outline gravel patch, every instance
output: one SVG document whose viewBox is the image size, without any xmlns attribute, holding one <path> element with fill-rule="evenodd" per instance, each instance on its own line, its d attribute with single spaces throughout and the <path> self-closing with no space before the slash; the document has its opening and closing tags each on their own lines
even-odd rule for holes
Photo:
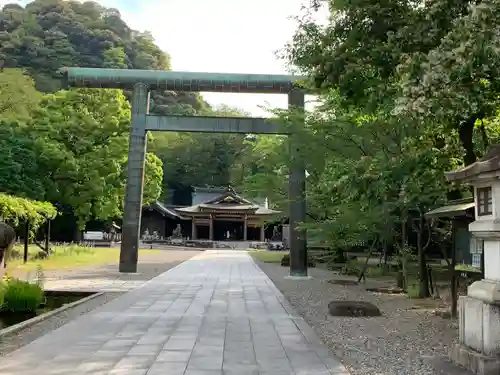
<svg viewBox="0 0 500 375">
<path fill-rule="evenodd" d="M 75 270 L 53 271 L 47 271 L 45 276 L 66 280 L 72 280 L 82 278 L 90 279 L 96 277 L 105 277 L 110 275 L 121 280 L 140 280 L 147 281 L 172 268 L 200 253 L 200 251 L 167 251 L 157 254 L 149 254 L 141 257 L 138 269 L 139 272 L 135 274 L 117 274 L 111 271 L 116 269 L 116 265 L 103 265 L 99 266 L 82 268 Z M 23 330 L 0 338 L 0 356 L 5 355 L 22 347 L 42 336 L 54 330 L 88 312 L 118 297 L 124 293 L 121 292 L 109 292 L 53 316 L 34 325 L 30 326 Z M 29 280 L 29 275 L 24 276 Z"/>
<path fill-rule="evenodd" d="M 458 322 L 441 318 L 424 311 L 412 310 L 413 302 L 401 295 L 377 294 L 365 291 L 363 286 L 343 285 L 331 284 L 326 281 L 339 277 L 333 272 L 321 269 L 310 269 L 310 274 L 314 279 L 307 281 L 296 281 L 284 279 L 288 272 L 288 268 L 273 264 L 257 262 L 260 267 L 276 285 L 297 311 L 315 330 L 318 335 L 328 346 L 334 355 L 339 358 L 353 375 L 431 375 L 447 373 L 436 368 L 436 360 L 449 355 L 450 348 L 458 339 Z M 383 316 L 370 318 L 356 317 L 333 317 L 328 314 L 328 303 L 333 300 L 355 300 L 371 302 L 382 311 Z"/>
</svg>

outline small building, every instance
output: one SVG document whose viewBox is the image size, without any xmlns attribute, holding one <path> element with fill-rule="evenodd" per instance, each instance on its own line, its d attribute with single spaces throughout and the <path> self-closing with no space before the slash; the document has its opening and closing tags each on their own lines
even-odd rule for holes
<svg viewBox="0 0 500 375">
<path fill-rule="evenodd" d="M 156 233 L 160 239 L 165 239 L 171 236 L 177 225 L 180 225 L 183 237 L 187 237 L 191 235 L 191 222 L 190 218 L 184 217 L 178 214 L 175 210 L 174 206 L 167 206 L 157 201 L 152 204 L 143 208 L 142 212 L 141 227 L 141 237 L 147 232 L 151 234 Z"/>
<path fill-rule="evenodd" d="M 193 199 L 193 205 L 188 207 L 176 208 L 175 211 L 181 216 L 190 218 L 192 222 L 192 228 L 191 239 L 202 239 L 218 241 L 230 240 L 231 241 L 265 241 L 265 222 L 271 219 L 280 212 L 267 208 L 267 199 L 261 204 L 248 200 L 235 193 L 231 187 L 223 190 L 215 189 L 195 188 Z"/>
<path fill-rule="evenodd" d="M 463 199 L 451 201 L 446 205 L 432 210 L 426 213 L 424 217 L 431 219 L 436 218 L 447 219 L 451 221 L 452 227 L 453 251 L 455 252 L 456 262 L 463 264 L 471 264 L 480 268 L 481 261 L 480 254 L 476 253 L 475 248 L 481 245 L 471 235 L 468 228 L 470 223 L 475 220 L 475 207 L 474 198 Z"/>
</svg>

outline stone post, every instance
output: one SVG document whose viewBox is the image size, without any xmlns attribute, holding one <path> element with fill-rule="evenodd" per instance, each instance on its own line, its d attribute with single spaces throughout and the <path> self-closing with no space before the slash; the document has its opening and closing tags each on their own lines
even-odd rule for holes
<svg viewBox="0 0 500 375">
<path fill-rule="evenodd" d="M 300 149 L 300 135 L 292 133 L 289 137 L 290 160 L 289 175 L 289 203 L 290 265 L 290 277 L 298 278 L 308 277 L 307 262 L 307 255 L 306 232 L 298 228 L 299 223 L 305 222 L 306 216 L 306 210 L 305 189 L 306 185 L 305 176 L 305 164 Z M 289 107 L 293 107 L 300 110 L 304 110 L 305 99 L 303 90 L 295 89 L 288 94 L 288 101 Z"/>
<path fill-rule="evenodd" d="M 142 83 L 136 83 L 133 88 L 132 103 L 131 126 L 129 140 L 128 165 L 128 174 L 125 197 L 124 216 L 122 228 L 122 239 L 120 252 L 119 271 L 126 273 L 133 273 L 137 272 L 138 255 L 140 236 L 140 229 L 142 206 L 145 159 L 147 143 L 146 119 L 149 109 L 149 91 L 148 86 Z"/>
<path fill-rule="evenodd" d="M 261 242 L 265 242 L 265 227 L 263 222 L 260 228 L 260 240 Z"/>
<path fill-rule="evenodd" d="M 485 268 L 484 279 L 473 283 L 468 287 L 467 296 L 461 296 L 458 303 L 459 326 L 459 342 L 453 349 L 451 355 L 453 360 L 474 373 L 484 375 L 498 375 L 500 371 L 500 181 L 499 177 L 500 167 L 500 145 L 492 147 L 488 153 L 479 161 L 460 170 L 446 173 L 448 180 L 470 184 L 474 187 L 475 203 L 475 221 L 468 225 L 472 235 L 478 239 L 484 241 L 484 247 L 483 251 Z"/>
</svg>

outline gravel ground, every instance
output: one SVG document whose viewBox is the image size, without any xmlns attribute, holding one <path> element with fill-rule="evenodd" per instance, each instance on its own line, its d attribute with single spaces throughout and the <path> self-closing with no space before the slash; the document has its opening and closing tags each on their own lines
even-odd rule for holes
<svg viewBox="0 0 500 375">
<path fill-rule="evenodd" d="M 313 279 L 309 281 L 296 281 L 283 279 L 288 273 L 288 268 L 273 264 L 258 262 L 259 266 L 270 278 L 299 313 L 315 330 L 318 335 L 329 347 L 334 355 L 338 357 L 353 375 L 427 375 L 464 373 L 461 369 L 443 363 L 449 352 L 450 347 L 458 340 L 458 322 L 432 315 L 428 312 L 411 309 L 413 303 L 404 296 L 371 293 L 358 286 L 344 286 L 327 283 L 327 280 L 343 278 L 330 271 L 319 269 L 309 269 Z M 384 316 L 373 318 L 330 317 L 327 306 L 331 300 L 359 300 L 374 303 L 381 311 Z"/>
<path fill-rule="evenodd" d="M 104 294 L 58 314 L 11 335 L 0 337 L 0 356 L 5 355 L 26 345 L 47 333 L 56 329 L 74 319 L 114 299 L 124 293 L 104 293 Z M 112 276 L 125 280 L 148 280 L 153 278 L 188 259 L 200 253 L 200 251 L 167 251 L 156 254 L 141 255 L 137 274 L 119 274 Z M 46 271 L 46 276 L 55 278 L 70 279 L 85 277 L 101 277 L 111 270 L 116 270 L 116 265 L 111 266 L 100 266 L 81 268 L 77 270 L 51 271 Z"/>
</svg>

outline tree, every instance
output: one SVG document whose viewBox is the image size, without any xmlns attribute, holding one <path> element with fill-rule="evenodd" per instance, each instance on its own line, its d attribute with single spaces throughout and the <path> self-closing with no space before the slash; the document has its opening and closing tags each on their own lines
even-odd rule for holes
<svg viewBox="0 0 500 375">
<path fill-rule="evenodd" d="M 191 186 L 226 186 L 232 183 L 232 173 L 234 165 L 246 152 L 244 145 L 245 136 L 237 134 L 170 133 L 160 133 L 154 135 L 150 141 L 149 149 L 161 158 L 164 168 L 164 186 L 174 193 L 173 199 L 176 204 L 191 204 Z M 243 116 L 248 116 L 248 114 L 238 109 L 223 106 L 215 109 L 201 108 L 198 113 L 191 107 L 192 113 L 176 113 L 191 115 L 195 114 L 224 117 Z M 164 194 L 163 199 L 168 199 Z"/>
<path fill-rule="evenodd" d="M 35 80 L 37 89 L 44 92 L 54 92 L 61 88 L 61 83 L 56 74 L 57 70 L 64 66 L 166 70 L 170 70 L 170 57 L 157 46 L 149 33 L 141 33 L 133 30 L 122 20 L 118 10 L 104 7 L 95 2 L 71 2 L 60 0 L 36 0 L 31 2 L 24 8 L 16 4 L 8 4 L 0 11 L 0 67 L 26 69 Z M 197 110 L 208 105 L 197 95 L 189 93 L 178 93 L 163 91 L 156 91 L 151 94 L 153 101 L 151 108 L 152 113 L 165 114 L 168 107 L 193 108 Z"/>
<path fill-rule="evenodd" d="M 0 159 L 0 191 L 6 193 L 33 199 L 45 199 L 45 187 L 40 179 L 39 162 L 33 139 L 23 130 L 23 126 L 14 121 L 0 121 L 0 155 L 3 155 Z"/>
<path fill-rule="evenodd" d="M 40 155 L 40 168 L 46 172 L 44 183 L 47 188 L 47 196 L 49 200 L 66 204 L 72 207 L 77 218 L 79 227 L 83 229 L 86 222 L 92 218 L 104 220 L 122 215 L 123 206 L 130 117 L 130 107 L 120 90 L 84 90 L 63 91 L 46 95 L 35 113 L 29 130 L 35 139 L 35 143 Z M 159 197 L 161 182 L 161 161 L 150 154 L 146 159 L 146 177 L 145 202 L 149 202 Z"/>
<path fill-rule="evenodd" d="M 425 267 L 426 244 L 439 236 L 427 223 L 423 214 L 456 193 L 443 179 L 443 172 L 474 161 L 477 155 L 483 152 L 489 143 L 498 140 L 497 37 L 499 7 L 496 1 L 475 3 L 467 1 L 454 2 L 435 0 L 415 6 L 414 2 L 369 2 L 328 2 L 331 16 L 327 27 L 319 26 L 306 17 L 301 23 L 292 41 L 285 50 L 285 58 L 300 71 L 310 77 L 309 86 L 320 95 L 324 105 L 309 116 L 308 138 L 302 136 L 316 161 L 307 167 L 313 174 L 308 195 L 309 211 L 315 218 L 308 228 L 337 248 L 347 240 L 357 242 L 382 240 L 385 253 L 396 244 L 403 250 L 415 244 L 420 266 L 420 296 L 428 296 Z M 408 227 L 415 229 L 415 239 L 411 240 Z M 387 223 L 381 226 L 380 217 Z"/>
<path fill-rule="evenodd" d="M 26 121 L 29 117 L 30 112 L 36 107 L 41 98 L 41 94 L 35 89 L 33 80 L 20 69 L 14 69 L 8 68 L 6 69 L 0 70 L 0 119 L 14 119 L 24 121 Z"/>
<path fill-rule="evenodd" d="M 346 108 L 355 107 L 371 114 L 381 110 L 388 114 L 392 111 L 417 120 L 414 125 L 419 127 L 422 120 L 438 122 L 457 130 L 464 150 L 464 163 L 469 164 L 476 160 L 473 143 L 474 135 L 474 126 L 477 121 L 491 116 L 495 106 L 492 102 L 496 96 L 496 64 L 489 63 L 496 60 L 496 31 L 498 6 L 496 2 L 482 2 L 476 5 L 469 1 L 458 1 L 434 0 L 417 7 L 412 1 L 393 2 L 389 1 L 339 2 L 329 1 L 331 20 L 327 27 L 322 27 L 307 19 L 300 26 L 286 52 L 287 60 L 309 75 L 313 86 L 326 92 L 333 87 L 338 91 L 341 105 Z"/>
</svg>

